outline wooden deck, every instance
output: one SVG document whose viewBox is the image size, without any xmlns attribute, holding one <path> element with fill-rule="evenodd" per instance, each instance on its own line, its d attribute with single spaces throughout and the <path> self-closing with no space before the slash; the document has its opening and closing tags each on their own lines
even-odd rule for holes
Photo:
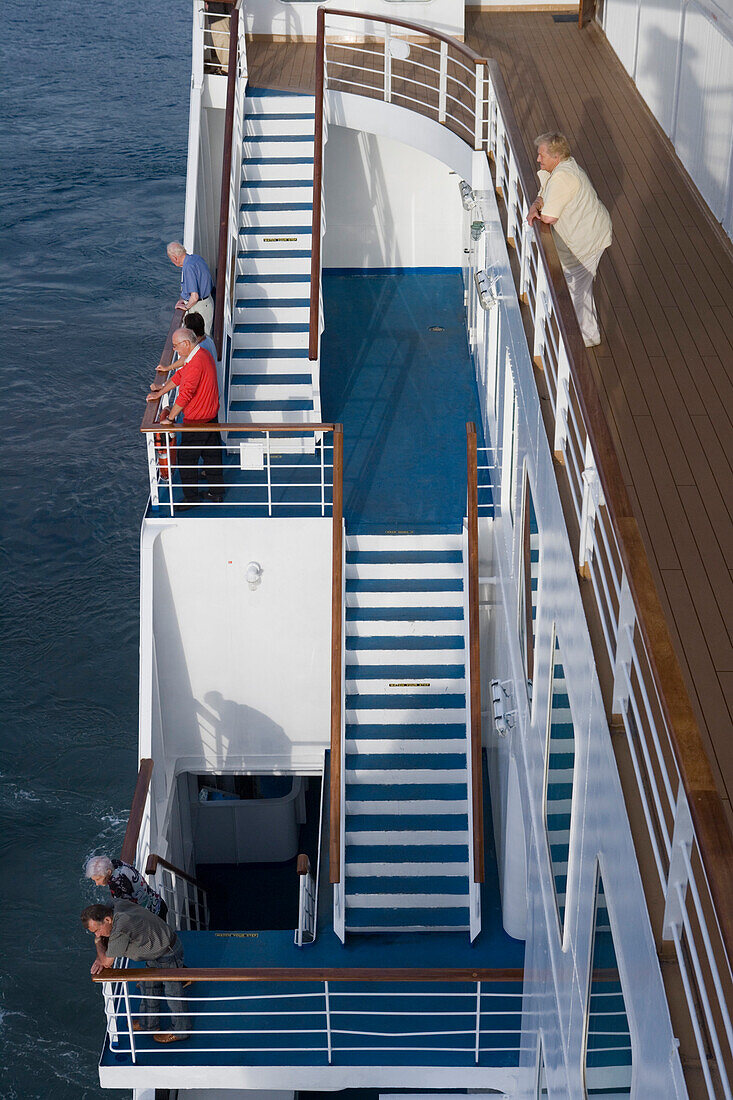
<svg viewBox="0 0 733 1100">
<path fill-rule="evenodd" d="M 499 61 L 532 160 L 534 134 L 556 128 L 563 130 L 612 214 L 615 240 L 600 264 L 596 293 L 604 342 L 589 354 L 691 697 L 709 748 L 711 762 L 732 822 L 733 766 L 733 450 L 733 254 L 709 218 L 672 149 L 598 27 L 554 22 L 550 14 L 484 13 L 467 15 L 466 42 L 477 51 Z M 313 90 L 316 52 L 313 45 L 255 42 L 248 46 L 251 83 L 262 86 Z"/>
</svg>

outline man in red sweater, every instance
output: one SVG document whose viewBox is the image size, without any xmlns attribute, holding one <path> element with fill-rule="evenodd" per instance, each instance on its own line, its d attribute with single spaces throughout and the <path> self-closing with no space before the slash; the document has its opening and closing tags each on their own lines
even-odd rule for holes
<svg viewBox="0 0 733 1100">
<path fill-rule="evenodd" d="M 204 497 L 220 504 L 223 498 L 223 453 L 220 433 L 207 428 L 207 424 L 216 424 L 218 419 L 219 399 L 216 366 L 212 355 L 198 343 L 196 335 L 185 326 L 173 333 L 173 346 L 181 365 L 165 385 L 151 384 L 147 401 L 155 401 L 174 388 L 179 388 L 175 403 L 160 422 L 162 427 L 174 427 L 172 422 L 183 411 L 183 425 L 194 424 L 201 427 L 200 431 L 182 433 L 183 451 L 179 450 L 179 472 L 183 488 L 184 504 L 178 506 L 178 510 L 186 510 L 200 500 L 198 489 L 199 461 L 203 461 L 203 474 L 208 486 Z"/>
</svg>

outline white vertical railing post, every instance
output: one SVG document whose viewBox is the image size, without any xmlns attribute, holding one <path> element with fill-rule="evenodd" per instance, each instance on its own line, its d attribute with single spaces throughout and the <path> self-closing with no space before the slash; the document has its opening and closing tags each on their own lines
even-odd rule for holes
<svg viewBox="0 0 733 1100">
<path fill-rule="evenodd" d="M 586 442 L 585 464 L 582 476 L 583 484 L 583 495 L 580 522 L 580 533 L 578 559 L 578 563 L 581 575 L 588 578 L 593 554 L 593 534 L 596 514 L 602 497 L 600 483 L 589 437 Z"/>
<path fill-rule="evenodd" d="M 148 465 L 151 501 L 152 506 L 158 506 L 159 502 L 158 485 L 158 476 L 157 459 L 155 445 L 155 433 L 149 431 L 146 435 L 146 441 Z"/>
<path fill-rule="evenodd" d="M 621 582 L 616 639 L 616 649 L 614 665 L 613 682 L 612 716 L 622 718 L 628 708 L 630 671 L 632 659 L 633 639 L 636 617 L 634 602 L 626 574 L 623 573 Z"/>
<path fill-rule="evenodd" d="M 321 513 L 322 517 L 325 516 L 325 445 L 325 437 L 322 433 L 320 439 L 321 461 Z"/>
<path fill-rule="evenodd" d="M 678 791 L 669 868 L 665 893 L 665 902 L 662 937 L 665 941 L 674 939 L 673 929 L 679 930 L 683 927 L 682 903 L 686 894 L 688 882 L 688 862 L 685 858 L 685 848 L 689 857 L 692 848 L 694 833 L 687 797 L 681 782 Z"/>
<path fill-rule="evenodd" d="M 267 464 L 267 487 L 268 509 L 268 516 L 272 517 L 272 492 L 271 469 L 271 459 L 270 436 L 269 430 L 265 432 L 266 438 Z"/>
<path fill-rule="evenodd" d="M 496 156 L 496 123 L 497 103 L 493 83 L 489 74 L 487 74 L 488 86 L 487 120 L 488 124 L 487 131 L 487 149 Z"/>
<path fill-rule="evenodd" d="M 553 448 L 553 453 L 556 460 L 562 464 L 565 464 L 565 448 L 567 443 L 570 387 L 570 373 L 569 360 L 564 341 L 560 340 L 558 354 L 558 364 L 557 387 L 555 414 L 555 426 Z"/>
<path fill-rule="evenodd" d="M 123 984 L 123 991 L 126 1015 L 130 1041 L 130 1051 L 133 1064 L 136 1064 L 136 1053 L 134 1039 L 133 1022 L 130 1003 L 129 990 L 129 984 L 126 980 Z"/>
<path fill-rule="evenodd" d="M 549 287 L 545 270 L 540 258 L 538 256 L 537 280 L 535 290 L 535 306 L 533 322 L 533 358 L 536 365 L 544 370 L 543 359 L 545 344 L 545 324 L 548 314 Z"/>
<path fill-rule="evenodd" d="M 326 1021 L 328 1061 L 330 1065 L 332 1061 L 332 1038 L 331 1029 L 330 1006 L 329 985 L 328 981 L 324 981 L 325 999 Z"/>
<path fill-rule="evenodd" d="M 521 233 L 521 226 L 518 221 L 517 206 L 518 208 L 517 165 L 514 157 L 510 152 L 509 161 L 509 170 L 505 200 L 507 216 L 507 242 L 518 248 L 518 238 Z"/>
<path fill-rule="evenodd" d="M 475 114 L 474 137 L 474 150 L 480 150 L 483 146 L 484 93 L 484 70 L 485 66 L 481 63 L 477 61 L 475 69 Z"/>
<path fill-rule="evenodd" d="M 167 478 L 169 498 L 170 512 L 171 516 L 174 516 L 173 497 L 173 468 L 170 444 L 170 433 L 165 433 L 167 461 Z M 186 437 L 184 432 L 181 440 L 185 440 Z M 184 451 L 184 462 L 186 457 Z"/>
<path fill-rule="evenodd" d="M 390 24 L 385 24 L 384 51 L 384 99 L 386 103 L 391 103 L 391 63 L 392 57 L 390 48 L 391 40 L 391 31 Z"/>
<path fill-rule="evenodd" d="M 518 244 L 520 265 L 519 278 L 519 295 L 520 299 L 526 302 L 529 279 L 530 258 L 533 236 L 533 231 L 526 221 L 526 215 L 524 211 L 521 211 L 521 224 Z"/>
<path fill-rule="evenodd" d="M 102 987 L 103 998 L 105 1013 L 107 1020 L 107 1029 L 110 1042 L 110 1045 L 117 1043 L 119 1038 L 117 1026 L 117 1021 L 115 989 L 115 983 L 105 982 Z"/>
<path fill-rule="evenodd" d="M 448 43 L 441 40 L 440 49 L 439 93 L 438 116 L 438 121 L 445 124 L 446 118 L 447 78 L 448 48 Z"/>
<path fill-rule="evenodd" d="M 478 1064 L 480 1055 L 480 1030 L 481 1008 L 481 981 L 477 981 L 476 1006 L 475 1044 L 475 1063 Z"/>
<path fill-rule="evenodd" d="M 497 106 L 495 113 L 495 126 L 496 130 L 495 145 L 495 189 L 503 195 L 505 190 L 504 161 L 503 151 L 506 144 L 506 139 L 503 119 L 500 111 Z"/>
</svg>

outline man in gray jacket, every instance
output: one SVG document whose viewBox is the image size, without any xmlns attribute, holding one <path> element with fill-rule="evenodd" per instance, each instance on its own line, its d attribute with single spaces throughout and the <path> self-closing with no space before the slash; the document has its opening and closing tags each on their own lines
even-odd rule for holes
<svg viewBox="0 0 733 1100">
<path fill-rule="evenodd" d="M 105 905 L 89 905 L 81 914 L 82 923 L 95 937 L 97 956 L 91 968 L 92 976 L 113 967 L 115 958 L 127 958 L 155 969 L 171 969 L 184 967 L 182 946 L 176 934 L 167 923 L 151 912 L 129 901 L 119 901 L 112 907 Z M 183 983 L 179 981 L 140 982 L 143 996 L 140 1003 L 140 1013 L 143 1022 L 136 1030 L 156 1032 L 153 1037 L 159 1043 L 170 1043 L 188 1038 L 192 1025 L 187 1003 L 180 995 Z M 172 1032 L 160 1033 L 159 1005 L 163 995 L 167 1000 L 171 1016 Z"/>
</svg>

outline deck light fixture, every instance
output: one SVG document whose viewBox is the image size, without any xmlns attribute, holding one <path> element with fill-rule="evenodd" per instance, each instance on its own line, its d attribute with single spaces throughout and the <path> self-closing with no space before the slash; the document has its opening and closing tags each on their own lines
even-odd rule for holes
<svg viewBox="0 0 733 1100">
<path fill-rule="evenodd" d="M 466 180 L 462 180 L 459 185 L 461 200 L 465 211 L 472 211 L 477 205 L 477 200 L 472 189 Z"/>
<path fill-rule="evenodd" d="M 258 562 L 252 561 L 247 565 L 246 578 L 249 589 L 253 592 L 260 585 L 263 571 L 261 566 Z"/>
<path fill-rule="evenodd" d="M 505 737 L 514 724 L 515 710 L 507 710 L 506 707 L 512 696 L 512 680 L 503 681 L 491 680 L 491 689 L 494 723 L 497 732 L 501 737 Z"/>
<path fill-rule="evenodd" d="M 496 293 L 496 289 L 500 276 L 497 274 L 490 277 L 486 270 L 480 270 L 475 273 L 474 278 L 475 283 L 480 305 L 485 310 L 492 310 L 498 303 L 500 296 Z"/>
</svg>

